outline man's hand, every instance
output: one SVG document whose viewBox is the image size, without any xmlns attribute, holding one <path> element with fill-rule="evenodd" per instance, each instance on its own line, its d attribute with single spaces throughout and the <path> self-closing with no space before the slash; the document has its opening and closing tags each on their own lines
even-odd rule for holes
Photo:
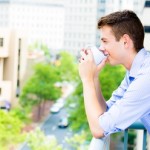
<svg viewBox="0 0 150 150">
<path fill-rule="evenodd" d="M 79 65 L 79 74 L 82 81 L 83 83 L 83 81 L 92 80 L 97 77 L 98 77 L 98 75 L 102 68 L 105 66 L 107 58 L 105 59 L 97 66 L 94 61 L 93 55 L 90 49 L 84 50 L 86 49 L 82 49 L 80 53 L 81 55 L 79 62 L 80 62 Z"/>
</svg>

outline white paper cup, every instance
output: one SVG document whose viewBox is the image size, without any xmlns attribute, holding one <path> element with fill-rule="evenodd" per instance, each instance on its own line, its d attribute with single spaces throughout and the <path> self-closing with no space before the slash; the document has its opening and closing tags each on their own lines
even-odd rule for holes
<svg viewBox="0 0 150 150">
<path fill-rule="evenodd" d="M 94 59 L 96 65 L 99 65 L 103 59 L 104 59 L 108 56 L 104 55 L 104 53 L 103 52 L 99 50 L 96 46 L 87 46 L 86 49 L 90 49 L 92 51 Z"/>
</svg>

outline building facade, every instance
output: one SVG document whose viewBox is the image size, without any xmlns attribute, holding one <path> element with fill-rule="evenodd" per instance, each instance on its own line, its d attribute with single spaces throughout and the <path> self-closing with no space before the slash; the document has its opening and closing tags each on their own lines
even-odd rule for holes
<svg viewBox="0 0 150 150">
<path fill-rule="evenodd" d="M 100 44 L 100 35 L 98 30 L 97 29 L 97 22 L 99 19 L 101 17 L 112 12 L 120 10 L 129 9 L 135 11 L 136 14 L 140 17 L 141 17 L 143 13 L 143 9 L 145 0 L 125 0 L 127 1 L 121 0 L 65 0 L 63 3 L 65 7 L 66 14 L 65 15 L 65 25 L 64 30 L 65 28 L 64 35 L 64 49 L 71 52 L 72 53 L 77 54 L 80 49 L 89 44 L 99 46 Z"/>
<path fill-rule="evenodd" d="M 24 31 L 25 31 L 28 36 L 28 44 L 32 44 L 35 42 L 46 44 L 49 48 L 53 50 L 57 50 L 63 47 L 64 35 L 64 13 L 65 13 L 63 5 L 59 4 L 51 4 L 50 2 L 37 0 L 37 1 L 33 0 L 29 1 L 30 0 L 0 0 L 0 27 L 6 27 L 12 29 L 18 29 Z"/>
<path fill-rule="evenodd" d="M 14 105 L 16 96 L 18 96 L 20 90 L 22 86 L 23 78 L 25 73 L 26 63 L 26 49 L 27 49 L 25 40 L 26 42 L 25 34 L 23 33 L 14 31 L 7 28 L 0 28 L 0 108 L 2 104 L 3 106 L 4 104 L 4 100 L 6 103 L 6 101 Z"/>
<path fill-rule="evenodd" d="M 146 49 L 150 51 L 150 41 L 149 43 L 150 39 L 150 21 L 149 17 L 150 11 L 150 0 L 146 0 L 142 11 L 141 18 L 142 21 L 144 25 L 145 33 L 145 39 L 144 44 Z"/>
<path fill-rule="evenodd" d="M 28 34 L 28 43 L 31 44 L 35 42 L 46 44 L 48 46 L 52 53 L 57 53 L 61 50 L 65 50 L 77 55 L 79 50 L 88 44 L 100 46 L 100 37 L 99 32 L 97 29 L 97 22 L 100 17 L 107 14 L 118 10 L 129 9 L 133 10 L 140 16 L 142 16 L 144 4 L 145 0 L 125 0 L 127 1 L 119 0 L 42 0 L 0 0 L 0 27 L 7 27 L 13 29 L 17 29 L 26 30 L 26 34 Z"/>
<path fill-rule="evenodd" d="M 66 12 L 65 21 L 64 40 L 64 49 L 71 52 L 71 53 L 76 54 L 80 51 L 79 50 L 89 44 L 95 45 L 96 41 L 96 34 L 97 28 L 96 30 L 97 22 L 97 1 L 95 0 L 65 0 L 64 5 L 65 3 L 65 8 Z"/>
</svg>

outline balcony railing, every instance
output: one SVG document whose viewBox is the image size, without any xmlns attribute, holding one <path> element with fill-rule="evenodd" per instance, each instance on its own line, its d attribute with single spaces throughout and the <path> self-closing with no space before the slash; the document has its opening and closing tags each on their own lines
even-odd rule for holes
<svg viewBox="0 0 150 150">
<path fill-rule="evenodd" d="M 143 130 L 143 141 L 142 150 L 146 150 L 146 148 L 147 142 L 146 144 L 147 138 L 147 130 L 146 129 L 141 122 L 135 122 L 135 123 L 128 127 L 124 132 L 124 150 L 127 150 L 128 148 L 128 130 L 131 129 L 139 130 Z"/>
</svg>

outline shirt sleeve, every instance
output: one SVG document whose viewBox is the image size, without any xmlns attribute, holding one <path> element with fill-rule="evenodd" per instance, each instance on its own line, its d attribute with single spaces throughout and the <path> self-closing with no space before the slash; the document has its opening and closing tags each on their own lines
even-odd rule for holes
<svg viewBox="0 0 150 150">
<path fill-rule="evenodd" d="M 146 114 L 150 112 L 150 101 L 149 103 L 150 97 L 150 75 L 148 74 L 141 74 L 135 78 L 124 93 L 123 97 L 122 98 L 117 100 L 109 109 L 109 110 L 99 117 L 99 123 L 101 127 L 104 131 L 104 135 L 106 136 L 109 134 L 124 130 L 125 129 L 137 120 L 139 119 Z"/>
<path fill-rule="evenodd" d="M 128 86 L 128 72 L 127 72 L 119 87 L 113 92 L 111 98 L 106 102 L 108 110 L 114 103 L 116 103 L 116 101 L 121 99 L 123 96 Z"/>
</svg>

